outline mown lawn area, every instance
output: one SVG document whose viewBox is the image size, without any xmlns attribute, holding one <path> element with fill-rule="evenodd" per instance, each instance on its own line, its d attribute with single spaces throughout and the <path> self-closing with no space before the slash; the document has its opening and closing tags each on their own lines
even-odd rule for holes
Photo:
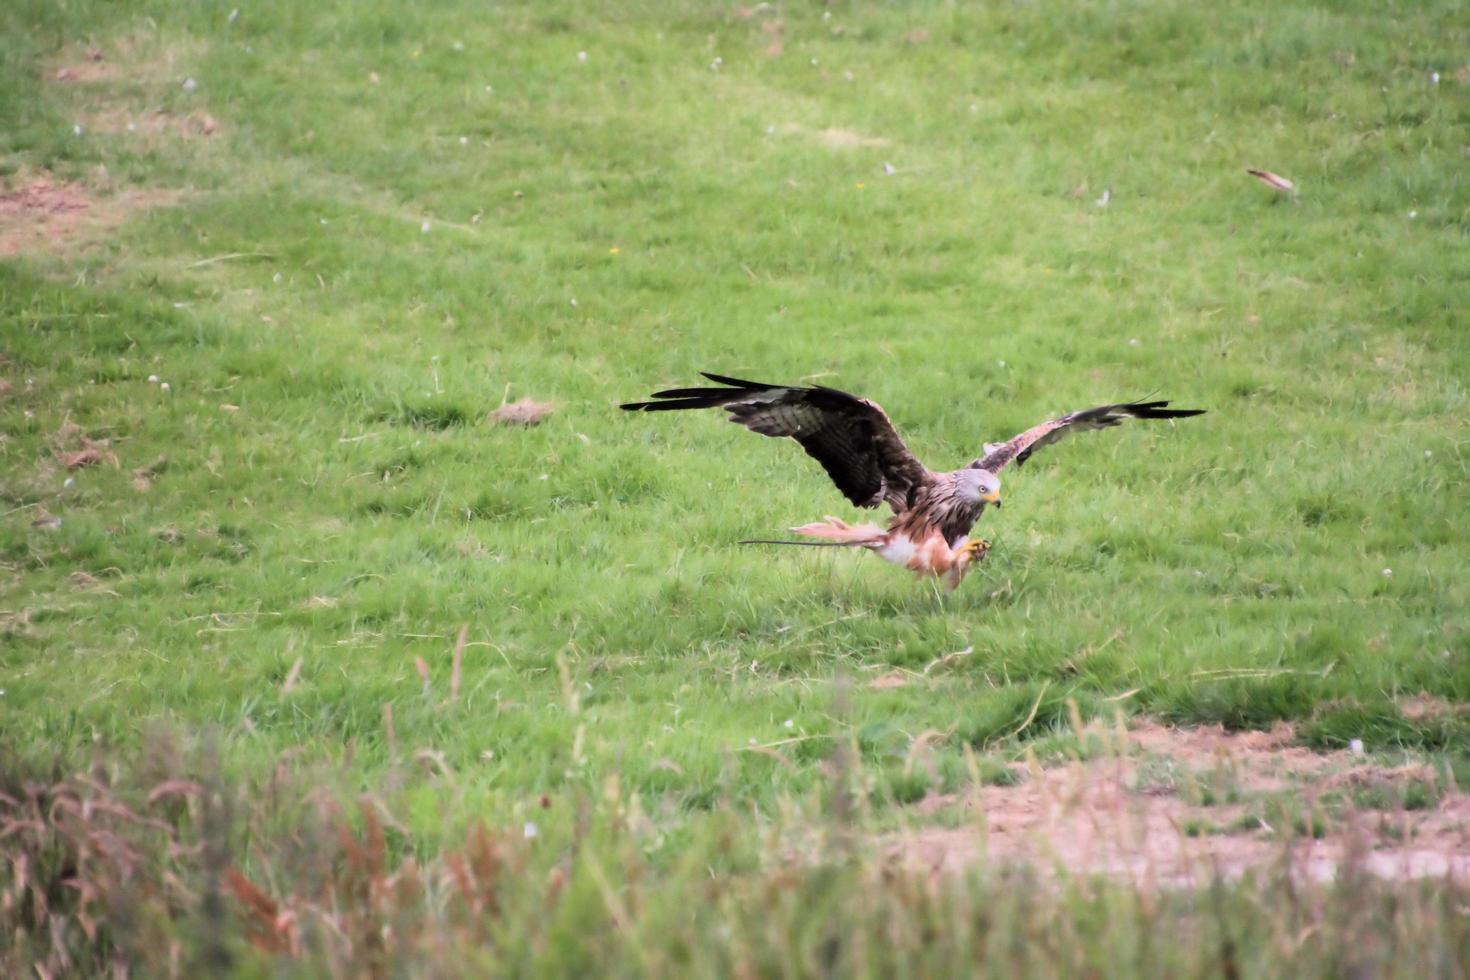
<svg viewBox="0 0 1470 980">
<path fill-rule="evenodd" d="M 1291 722 L 1297 743 L 1470 770 L 1470 507 L 1470 26 L 1459 3 L 780 3 L 193 3 L 18 0 L 0 11 L 0 740 L 17 770 L 144 755 L 169 731 L 190 759 L 217 752 L 220 780 L 251 788 L 287 769 L 345 799 L 365 790 L 392 802 L 392 853 L 429 854 L 477 821 L 572 840 L 598 800 L 634 807 L 650 875 L 724 844 L 838 805 L 833 772 L 855 776 L 858 822 L 907 820 L 914 800 L 1015 777 L 1007 762 L 1077 750 L 1076 726 L 1134 716 L 1236 729 Z M 1006 475 L 1006 507 L 980 526 L 995 548 L 957 593 L 944 595 L 865 555 L 737 546 L 827 514 L 862 520 L 795 445 L 763 440 L 708 415 L 628 416 L 615 406 L 704 371 L 842 388 L 880 401 L 922 459 L 945 470 L 1051 414 L 1153 394 L 1208 415 L 1075 437 Z M 525 397 L 553 408 L 538 425 L 499 424 L 490 413 Z M 1253 167 L 1288 177 L 1283 194 L 1246 174 Z M 599 906 L 616 888 L 577 879 Z"/>
</svg>

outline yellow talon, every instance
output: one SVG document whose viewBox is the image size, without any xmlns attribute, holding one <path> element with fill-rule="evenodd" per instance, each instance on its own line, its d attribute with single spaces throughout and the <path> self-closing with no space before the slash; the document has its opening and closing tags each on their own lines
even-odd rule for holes
<svg viewBox="0 0 1470 980">
<path fill-rule="evenodd" d="M 991 546 L 990 541 L 983 539 L 978 539 L 967 542 L 964 550 L 970 557 L 972 561 L 979 561 L 987 554 Z"/>
</svg>

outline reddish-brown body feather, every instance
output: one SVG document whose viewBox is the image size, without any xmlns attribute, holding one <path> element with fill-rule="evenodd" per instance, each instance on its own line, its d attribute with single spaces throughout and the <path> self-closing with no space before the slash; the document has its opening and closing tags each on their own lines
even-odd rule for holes
<svg viewBox="0 0 1470 980">
<path fill-rule="evenodd" d="M 972 545 L 963 538 L 953 547 L 936 528 L 920 526 L 914 535 L 899 526 L 900 522 L 895 518 L 886 530 L 875 524 L 850 525 L 836 517 L 827 516 L 823 521 L 791 528 L 794 533 L 832 543 L 864 548 L 873 552 L 891 563 L 904 567 L 919 577 L 938 577 L 949 589 L 954 589 L 963 579 L 972 563 L 982 557 L 988 545 L 982 542 Z"/>
</svg>

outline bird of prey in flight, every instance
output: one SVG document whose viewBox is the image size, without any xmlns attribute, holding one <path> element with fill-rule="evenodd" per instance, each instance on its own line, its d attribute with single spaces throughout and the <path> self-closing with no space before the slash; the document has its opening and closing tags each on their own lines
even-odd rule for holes
<svg viewBox="0 0 1470 980">
<path fill-rule="evenodd" d="M 1145 401 L 1098 406 L 1040 423 L 1002 443 L 985 445 L 983 455 L 954 472 L 932 472 L 912 454 L 881 407 L 872 401 L 824 386 L 801 387 L 765 384 L 701 372 L 705 378 L 725 387 L 678 388 L 654 393 L 651 401 L 622 404 L 623 410 L 648 412 L 723 407 L 734 421 L 761 435 L 793 438 L 821 464 L 841 492 L 854 505 L 872 509 L 885 502 L 894 511 L 885 528 L 874 524 L 850 525 L 835 517 L 791 529 L 812 541 L 743 543 L 798 544 L 864 548 L 923 577 L 933 575 L 952 590 L 989 550 L 989 542 L 968 536 L 987 505 L 1001 506 L 999 471 L 1013 461 L 1021 467 L 1036 449 L 1058 441 L 1072 432 L 1113 427 L 1128 419 L 1176 419 L 1202 414 L 1203 410 L 1168 409 L 1168 401 Z"/>
</svg>

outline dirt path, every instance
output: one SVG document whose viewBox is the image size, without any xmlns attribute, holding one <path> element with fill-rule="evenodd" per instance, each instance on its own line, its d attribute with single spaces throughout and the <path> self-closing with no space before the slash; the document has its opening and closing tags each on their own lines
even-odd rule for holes
<svg viewBox="0 0 1470 980">
<path fill-rule="evenodd" d="M 890 835 L 884 842 L 895 861 L 946 872 L 966 868 L 983 858 L 1002 863 L 1029 863 L 1077 874 L 1102 874 L 1168 886 L 1206 883 L 1219 874 L 1231 878 L 1287 860 L 1297 875 L 1316 880 L 1331 879 L 1348 857 L 1369 872 L 1387 877 L 1452 876 L 1470 878 L 1470 798 L 1425 764 L 1382 768 L 1348 751 L 1318 753 L 1292 744 L 1293 731 L 1285 724 L 1269 732 L 1227 733 L 1217 727 L 1178 730 L 1150 724 L 1108 737 L 1108 750 L 1093 758 L 1052 768 L 1031 768 L 1016 786 L 986 786 L 976 795 L 930 797 L 916 807 L 927 824 L 943 818 L 949 826 L 926 826 Z"/>
</svg>

